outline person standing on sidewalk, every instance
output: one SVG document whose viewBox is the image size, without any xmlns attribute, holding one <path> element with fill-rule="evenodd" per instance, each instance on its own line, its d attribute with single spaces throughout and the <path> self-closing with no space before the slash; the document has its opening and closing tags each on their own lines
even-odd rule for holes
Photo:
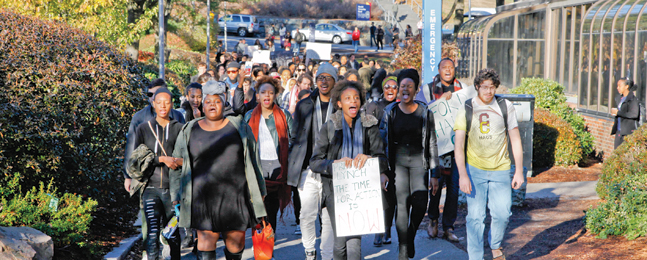
<svg viewBox="0 0 647 260">
<path fill-rule="evenodd" d="M 383 41 L 384 34 L 384 30 L 383 30 L 381 25 L 378 25 L 378 27 L 376 33 L 377 38 L 376 43 L 377 49 L 376 51 L 380 49 L 380 46 L 382 50 L 384 48 Z"/>
<path fill-rule="evenodd" d="M 378 119 L 371 115 L 366 113 L 361 109 L 366 100 L 363 86 L 358 82 L 344 80 L 336 84 L 332 96 L 332 104 L 338 109 L 322 127 L 314 149 L 314 153 L 310 161 L 312 171 L 321 174 L 323 186 L 323 198 L 329 212 L 334 234 L 339 233 L 335 224 L 335 203 L 333 181 L 333 163 L 344 162 L 347 168 L 354 167 L 358 169 L 362 168 L 367 160 L 371 158 L 378 158 L 379 172 L 373 172 L 367 173 L 380 176 L 382 190 L 390 178 L 386 176 L 388 169 L 387 161 L 384 151 L 384 144 L 378 126 Z M 334 260 L 361 260 L 361 236 L 334 236 Z"/>
<path fill-rule="evenodd" d="M 467 100 L 464 106 L 459 109 L 454 126 L 455 133 L 455 159 L 460 177 L 459 181 L 461 191 L 467 194 L 467 203 L 468 211 L 466 228 L 467 232 L 467 249 L 470 260 L 482 260 L 484 253 L 484 246 L 483 235 L 485 227 L 484 221 L 486 217 L 486 205 L 488 206 L 492 218 L 488 241 L 494 259 L 506 259 L 501 245 L 511 213 L 511 188 L 518 189 L 524 184 L 523 169 L 523 156 L 522 145 L 514 106 L 507 100 L 495 97 L 495 93 L 500 83 L 498 74 L 492 69 L 487 68 L 480 71 L 474 80 L 474 84 L 478 93 L 477 97 Z M 515 161 L 514 176 L 511 179 L 511 162 L 508 152 L 508 141 L 510 141 Z"/>
<path fill-rule="evenodd" d="M 385 108 L 383 118 L 380 124 L 380 129 L 385 140 L 390 169 L 396 175 L 394 180 L 397 204 L 396 226 L 399 244 L 399 259 L 404 260 L 415 257 L 414 239 L 419 226 L 426 213 L 428 201 L 428 191 L 431 187 L 434 196 L 438 191 L 438 180 L 440 168 L 438 158 L 438 154 L 433 113 L 427 108 L 426 104 L 414 100 L 414 95 L 418 91 L 419 81 L 419 73 L 414 69 L 403 69 L 397 77 L 400 91 L 400 101 L 392 103 Z"/>
<path fill-rule="evenodd" d="M 359 27 L 355 27 L 355 28 L 352 34 L 352 40 L 354 48 L 354 53 L 357 53 L 358 51 L 359 42 L 360 38 L 360 32 L 358 28 Z"/>
<path fill-rule="evenodd" d="M 294 55 L 294 56 L 298 56 L 300 52 L 302 42 L 303 42 L 305 37 L 304 34 L 299 31 L 299 29 L 296 29 L 295 35 L 294 37 L 295 41 L 295 45 L 293 49 Z"/>
<path fill-rule="evenodd" d="M 288 171 L 288 184 L 298 188 L 301 203 L 300 224 L 302 235 L 302 240 L 307 260 L 316 260 L 315 246 L 316 238 L 315 221 L 320 213 L 322 227 L 320 248 L 322 260 L 329 260 L 333 258 L 333 250 L 334 236 L 327 207 L 322 207 L 322 196 L 323 188 L 320 174 L 313 172 L 310 167 L 310 160 L 314 152 L 314 147 L 321 128 L 334 112 L 334 105 L 330 104 L 331 92 L 337 80 L 337 70 L 329 63 L 322 63 L 316 71 L 316 88 L 309 97 L 298 102 L 293 117 L 294 118 L 290 144 L 290 151 Z"/>
<path fill-rule="evenodd" d="M 612 108 L 612 113 L 615 117 L 614 124 L 612 130 L 611 135 L 615 134 L 614 149 L 618 148 L 624 141 L 625 136 L 632 134 L 639 125 L 638 124 L 640 117 L 639 101 L 634 94 L 635 88 L 633 82 L 629 78 L 624 78 L 617 81 L 617 89 L 620 95 L 616 97 L 617 108 Z"/>
<path fill-rule="evenodd" d="M 374 41 L 377 46 L 377 44 L 375 35 L 376 31 L 376 28 L 373 21 L 372 23 L 371 21 L 370 34 L 370 48 L 371 46 L 372 48 Z"/>
<path fill-rule="evenodd" d="M 453 226 L 457 216 L 459 182 L 459 176 L 454 157 L 454 153 L 450 152 L 441 156 L 440 159 L 441 163 L 448 162 L 452 165 L 444 165 L 445 169 L 441 173 L 439 180 L 439 188 L 442 189 L 444 183 L 447 187 L 443 215 L 442 224 L 444 232 L 442 237 L 452 242 L 459 242 L 458 238 L 453 232 Z M 453 62 L 450 58 L 445 58 L 440 61 L 438 68 L 439 73 L 431 84 L 422 86 L 423 90 L 418 93 L 415 100 L 421 100 L 427 103 L 425 95 L 431 92 L 429 104 L 437 100 L 450 100 L 453 92 L 460 90 L 468 86 L 463 86 L 460 82 L 455 79 L 455 67 Z M 431 220 L 427 229 L 429 237 L 434 238 L 438 236 L 438 220 L 440 215 L 439 208 L 441 193 L 434 195 L 430 195 L 430 201 L 428 211 L 428 215 Z"/>
<path fill-rule="evenodd" d="M 285 48 L 285 44 L 284 44 L 286 32 L 287 30 L 283 23 L 281 23 L 279 31 L 280 41 L 280 45 L 283 50 Z"/>
</svg>

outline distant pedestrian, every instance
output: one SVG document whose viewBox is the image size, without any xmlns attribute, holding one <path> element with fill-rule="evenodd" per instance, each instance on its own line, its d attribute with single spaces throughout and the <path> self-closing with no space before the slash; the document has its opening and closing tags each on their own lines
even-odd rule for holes
<svg viewBox="0 0 647 260">
<path fill-rule="evenodd" d="M 405 31 L 405 37 L 408 38 L 413 37 L 412 28 L 408 23 L 407 26 L 407 27 Z"/>
<path fill-rule="evenodd" d="M 357 70 L 361 67 L 355 58 L 355 54 L 350 54 L 348 64 L 349 68 Z"/>
<path fill-rule="evenodd" d="M 305 35 L 298 30 L 300 29 L 296 29 L 295 35 L 294 37 L 295 41 L 295 45 L 293 50 L 294 54 L 294 56 L 298 56 L 300 52 L 302 42 L 304 41 L 305 37 Z"/>
<path fill-rule="evenodd" d="M 398 29 L 397 25 L 394 25 L 392 29 L 392 43 L 394 47 L 394 50 L 396 47 L 394 46 L 398 45 L 399 39 L 399 27 Z"/>
<path fill-rule="evenodd" d="M 199 73 L 191 77 L 190 81 L 192 82 L 190 83 L 197 82 L 198 77 L 206 72 L 206 63 L 204 62 L 199 62 L 197 68 Z"/>
<path fill-rule="evenodd" d="M 355 29 L 352 34 L 352 41 L 354 48 L 354 52 L 357 53 L 358 51 L 359 42 L 360 38 L 360 31 L 357 26 Z"/>
<path fill-rule="evenodd" d="M 624 78 L 617 81 L 617 89 L 620 95 L 616 97 L 617 108 L 612 108 L 612 113 L 615 117 L 614 123 L 611 134 L 615 134 L 614 149 L 618 148 L 624 141 L 625 136 L 632 134 L 638 125 L 638 121 L 640 118 L 639 101 L 634 94 L 635 86 L 631 80 L 627 78 Z"/>
<path fill-rule="evenodd" d="M 383 30 L 381 25 L 378 25 L 378 27 L 376 33 L 376 43 L 377 49 L 376 51 L 384 48 L 383 42 L 384 34 L 384 30 Z"/>
<path fill-rule="evenodd" d="M 417 24 L 418 34 L 422 34 L 422 31 L 424 27 L 423 26 L 423 21 L 421 18 Z"/>
<path fill-rule="evenodd" d="M 374 41 L 377 46 L 377 44 L 375 35 L 376 31 L 376 28 L 373 21 L 372 23 L 371 21 L 370 34 L 370 48 L 371 46 L 372 48 Z"/>
<path fill-rule="evenodd" d="M 279 30 L 279 34 L 280 38 L 281 46 L 282 49 L 285 48 L 284 43 L 286 32 L 287 30 L 283 23 L 282 25 L 281 23 Z"/>
<path fill-rule="evenodd" d="M 316 40 L 315 35 L 316 35 L 315 33 L 316 29 L 315 31 L 315 25 L 311 23 L 309 29 L 309 36 L 308 38 L 309 42 L 313 42 L 313 44 Z"/>
</svg>

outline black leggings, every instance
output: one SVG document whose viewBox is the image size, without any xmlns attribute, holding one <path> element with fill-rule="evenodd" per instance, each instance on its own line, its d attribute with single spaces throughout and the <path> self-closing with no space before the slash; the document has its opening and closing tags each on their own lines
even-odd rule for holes
<svg viewBox="0 0 647 260">
<path fill-rule="evenodd" d="M 399 247 L 401 259 L 409 259 L 401 257 L 407 255 L 407 245 L 412 244 L 408 246 L 413 248 L 413 242 L 419 226 L 426 213 L 428 200 L 428 180 L 427 182 L 428 175 L 427 171 L 423 166 L 421 162 L 420 155 L 402 155 L 398 154 L 396 158 L 395 175 L 395 190 L 397 202 L 396 224 L 396 228 L 398 235 Z"/>
<path fill-rule="evenodd" d="M 277 216 L 280 206 L 279 198 L 278 195 L 278 191 L 274 191 L 276 192 L 271 192 L 267 193 L 267 195 L 264 201 L 264 203 L 266 210 L 267 216 L 267 220 L 272 227 L 275 232 L 276 232 L 277 228 Z"/>
<path fill-rule="evenodd" d="M 143 198 L 144 211 L 147 227 L 148 236 L 143 240 L 143 246 L 147 253 L 148 259 L 158 259 L 160 254 L 159 250 L 160 244 L 160 234 L 174 214 L 174 209 L 171 201 L 169 189 L 165 189 L 148 187 L 143 190 L 142 200 Z M 181 258 L 179 228 L 176 229 L 171 238 L 167 239 L 169 245 L 171 250 L 171 259 L 178 260 Z"/>
</svg>

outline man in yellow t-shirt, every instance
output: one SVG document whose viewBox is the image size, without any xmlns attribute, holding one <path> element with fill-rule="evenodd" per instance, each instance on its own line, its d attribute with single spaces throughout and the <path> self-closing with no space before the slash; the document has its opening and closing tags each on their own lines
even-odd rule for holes
<svg viewBox="0 0 647 260">
<path fill-rule="evenodd" d="M 488 203 L 492 219 L 489 237 L 490 245 L 494 259 L 505 259 L 501 246 L 508 220 L 511 214 L 511 188 L 519 189 L 524 182 L 523 173 L 523 167 L 515 167 L 515 172 L 512 181 L 510 175 L 511 163 L 508 152 L 508 135 L 511 143 L 516 165 L 522 165 L 523 161 L 522 145 L 514 108 L 510 101 L 504 100 L 507 111 L 507 128 L 502 110 L 494 95 L 500 83 L 498 75 L 493 69 L 482 69 L 477 75 L 474 81 L 478 96 L 468 101 L 472 108 L 472 116 L 469 132 L 467 128 L 466 111 L 464 107 L 459 110 L 454 127 L 455 133 L 455 159 L 459 173 L 459 182 L 460 190 L 467 194 L 468 214 L 466 218 L 467 222 L 467 249 L 470 260 L 483 260 L 483 235 L 485 226 L 484 221 L 486 214 L 485 208 Z"/>
</svg>

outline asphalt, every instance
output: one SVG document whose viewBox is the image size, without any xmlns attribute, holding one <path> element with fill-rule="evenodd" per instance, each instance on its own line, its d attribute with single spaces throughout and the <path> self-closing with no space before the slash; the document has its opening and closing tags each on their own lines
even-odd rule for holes
<svg viewBox="0 0 647 260">
<path fill-rule="evenodd" d="M 597 181 L 581 182 L 543 183 L 535 183 L 527 184 L 527 190 L 526 199 L 538 199 L 545 198 L 579 200 L 585 200 L 598 199 L 595 189 Z M 282 222 L 280 221 L 276 230 L 276 237 L 274 259 L 304 259 L 305 257 L 300 235 L 294 235 L 294 212 L 290 211 L 285 214 Z M 415 259 L 468 259 L 467 253 L 448 241 L 441 239 L 430 239 L 424 230 L 419 230 L 415 239 L 416 253 Z M 362 240 L 362 253 L 363 259 L 397 259 L 398 252 L 397 248 L 398 242 L 395 227 L 391 231 L 393 235 L 393 244 L 376 247 L 372 244 L 374 235 L 363 235 Z M 141 238 L 141 234 L 123 241 L 121 245 L 108 254 L 103 259 L 119 260 L 130 250 L 135 241 Z M 243 259 L 254 259 L 252 247 L 251 231 L 247 231 L 246 242 L 246 248 L 243 255 Z M 187 260 L 197 259 L 190 249 L 184 249 L 182 259 Z M 224 242 L 219 240 L 217 254 L 219 260 L 224 258 Z M 317 240 L 317 249 L 319 246 L 319 240 Z"/>
</svg>

